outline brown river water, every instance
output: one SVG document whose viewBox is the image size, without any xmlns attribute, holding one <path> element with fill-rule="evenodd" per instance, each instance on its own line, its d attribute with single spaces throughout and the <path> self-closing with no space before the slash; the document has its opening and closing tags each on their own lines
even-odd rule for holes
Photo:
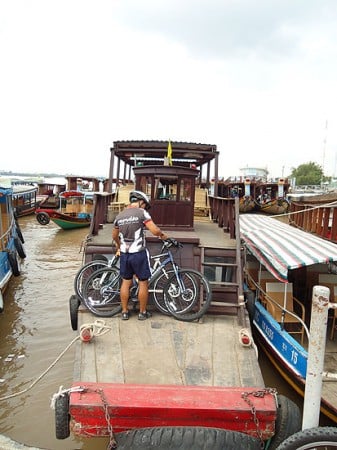
<svg viewBox="0 0 337 450">
<path fill-rule="evenodd" d="M 0 433 L 18 442 L 34 447 L 50 450 L 73 450 L 77 449 L 92 450 L 106 450 L 108 439 L 104 438 L 80 439 L 71 435 L 67 440 L 59 440 L 55 438 L 54 412 L 50 406 L 52 395 L 58 391 L 60 386 L 68 389 L 72 382 L 75 345 L 71 345 L 58 362 L 30 389 L 31 384 L 54 363 L 56 359 L 77 336 L 77 332 L 71 329 L 68 302 L 73 292 L 73 283 L 75 275 L 82 264 L 81 248 L 89 229 L 63 231 L 52 223 L 46 226 L 39 225 L 34 216 L 18 219 L 25 241 L 24 246 L 27 257 L 23 260 L 20 277 L 12 278 L 4 297 L 5 309 L 0 318 L 0 398 L 16 393 L 20 394 L 9 399 L 0 401 Z M 264 358 L 260 354 L 260 360 L 266 386 L 276 387 L 278 392 L 291 398 L 301 406 L 302 400 L 292 392 Z"/>
</svg>

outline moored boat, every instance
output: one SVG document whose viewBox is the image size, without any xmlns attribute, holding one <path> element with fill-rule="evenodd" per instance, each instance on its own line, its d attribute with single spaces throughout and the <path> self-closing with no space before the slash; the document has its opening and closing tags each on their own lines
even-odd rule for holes
<svg viewBox="0 0 337 450">
<path fill-rule="evenodd" d="M 214 145 L 171 142 L 171 165 L 166 141 L 118 141 L 111 150 L 110 184 L 115 164 L 117 168 L 116 181 L 128 176 L 122 183 L 127 186 L 133 177 L 126 175 L 133 170 L 135 189 L 144 191 L 151 200 L 151 217 L 168 235 L 184 245 L 184 250 L 176 255 L 180 266 L 202 272 L 212 287 L 212 304 L 200 321 L 190 322 L 179 320 L 154 309 L 153 298 L 148 304 L 154 315 L 144 322 L 134 319 L 122 323 L 117 315 L 97 321 L 75 296 L 70 297 L 70 309 L 73 329 L 80 329 L 80 338 L 77 343 L 74 379 L 71 387 L 55 395 L 56 436 L 60 439 L 67 438 L 71 432 L 82 437 L 107 436 L 111 447 L 117 443 L 119 448 L 149 448 L 152 437 L 156 436 L 159 449 L 168 432 L 173 446 L 178 434 L 183 443 L 189 434 L 199 449 L 217 432 L 222 433 L 222 448 L 259 448 L 267 440 L 271 450 L 301 425 L 298 408 L 290 401 L 264 385 L 253 340 L 243 297 L 242 257 L 238 218 L 239 214 L 238 199 L 209 196 L 211 217 L 194 216 L 195 188 L 204 166 L 214 162 L 217 169 L 218 153 Z M 112 222 L 107 220 L 109 207 L 116 206 L 112 194 L 96 193 L 94 214 L 85 248 L 85 263 L 103 255 L 110 260 L 116 249 L 111 244 Z M 146 239 L 150 254 L 157 254 L 161 247 L 157 237 L 147 234 Z M 122 198 L 123 188 L 118 193 L 118 203 L 128 202 Z M 282 416 L 284 411 L 292 411 L 289 417 Z M 204 181 L 208 188 L 210 172 Z"/>
<path fill-rule="evenodd" d="M 41 207 L 36 209 L 36 220 L 42 225 L 47 225 L 51 221 L 64 230 L 89 227 L 92 215 L 93 207 L 93 193 L 87 193 L 72 190 L 61 192 L 58 197 L 59 205 L 58 209 L 50 208 L 45 208 Z"/>
<path fill-rule="evenodd" d="M 13 183 L 13 206 L 15 210 L 16 216 L 19 217 L 29 215 L 34 213 L 39 204 L 37 199 L 37 195 L 38 187 L 33 184 L 23 184 Z"/>
<path fill-rule="evenodd" d="M 66 182 L 61 182 L 58 180 L 54 180 L 50 179 L 49 181 L 44 180 L 37 183 L 38 188 L 37 197 L 38 202 L 40 208 L 51 209 L 57 209 L 59 206 L 59 197 L 58 199 L 60 193 L 66 190 Z"/>
<path fill-rule="evenodd" d="M 256 190 L 256 195 L 255 202 L 256 206 L 254 210 L 268 214 L 275 215 L 282 214 L 286 213 L 289 209 L 289 202 L 287 198 L 288 189 L 290 185 L 287 179 L 279 178 L 275 180 L 268 180 L 258 183 Z"/>
<path fill-rule="evenodd" d="M 24 240 L 18 223 L 16 219 L 12 200 L 13 190 L 11 186 L 7 187 L 0 186 L 0 312 L 2 312 L 4 308 L 3 295 L 12 276 L 18 276 L 20 273 L 20 258 L 25 258 L 25 253 L 23 245 Z"/>
<path fill-rule="evenodd" d="M 223 181 L 218 183 L 218 195 L 222 197 L 226 197 L 231 198 L 239 197 L 239 213 L 245 213 L 253 211 L 255 207 L 255 190 L 256 182 L 255 178 L 251 178 L 247 176 L 240 176 L 238 177 L 230 177 Z"/>
<path fill-rule="evenodd" d="M 245 216 L 240 217 L 241 236 L 247 251 L 247 259 L 245 267 L 248 288 L 247 293 L 254 335 L 268 358 L 282 376 L 297 393 L 304 396 L 308 361 L 308 343 L 310 339 L 309 323 L 312 308 L 313 286 L 324 286 L 330 288 L 330 302 L 336 302 L 337 286 L 336 264 L 337 260 L 337 245 L 327 240 L 301 230 L 279 220 L 261 215 L 251 215 L 248 220 Z M 336 308 L 329 314 L 327 337 L 325 351 L 321 406 L 321 412 L 337 424 L 337 365 L 335 335 L 335 326 Z"/>
</svg>

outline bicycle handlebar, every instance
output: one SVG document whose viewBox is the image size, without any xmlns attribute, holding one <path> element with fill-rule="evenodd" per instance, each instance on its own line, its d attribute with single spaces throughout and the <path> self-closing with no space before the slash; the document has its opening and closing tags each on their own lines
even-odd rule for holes
<svg viewBox="0 0 337 450">
<path fill-rule="evenodd" d="M 167 248 L 169 248 L 173 246 L 177 248 L 179 248 L 183 247 L 183 244 L 182 244 L 176 240 L 172 238 L 169 238 L 163 241 L 163 246 Z"/>
</svg>

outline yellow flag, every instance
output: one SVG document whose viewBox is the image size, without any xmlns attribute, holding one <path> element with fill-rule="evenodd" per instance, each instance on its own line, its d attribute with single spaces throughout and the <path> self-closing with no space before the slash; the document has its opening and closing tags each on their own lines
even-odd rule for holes
<svg viewBox="0 0 337 450">
<path fill-rule="evenodd" d="M 168 163 L 171 167 L 172 164 L 172 147 L 171 142 L 169 139 L 168 146 L 167 155 Z"/>
</svg>

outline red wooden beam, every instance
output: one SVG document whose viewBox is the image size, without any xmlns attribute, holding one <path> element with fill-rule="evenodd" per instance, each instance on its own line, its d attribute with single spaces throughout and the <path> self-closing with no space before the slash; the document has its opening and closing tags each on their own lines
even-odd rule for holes
<svg viewBox="0 0 337 450">
<path fill-rule="evenodd" d="M 81 386 L 83 391 L 70 393 L 69 411 L 71 418 L 71 427 L 74 434 L 88 436 L 104 436 L 109 435 L 106 418 L 106 411 L 102 405 L 107 404 L 108 414 L 114 433 L 136 428 L 152 427 L 195 426 L 212 427 L 242 432 L 258 438 L 260 433 L 263 440 L 271 438 L 275 432 L 275 424 L 277 409 L 275 396 L 267 390 L 257 388 L 194 386 L 154 385 L 114 384 L 110 383 L 74 383 L 73 387 Z M 260 424 L 258 432 L 256 423 Z M 256 416 L 252 413 L 254 408 Z"/>
</svg>

